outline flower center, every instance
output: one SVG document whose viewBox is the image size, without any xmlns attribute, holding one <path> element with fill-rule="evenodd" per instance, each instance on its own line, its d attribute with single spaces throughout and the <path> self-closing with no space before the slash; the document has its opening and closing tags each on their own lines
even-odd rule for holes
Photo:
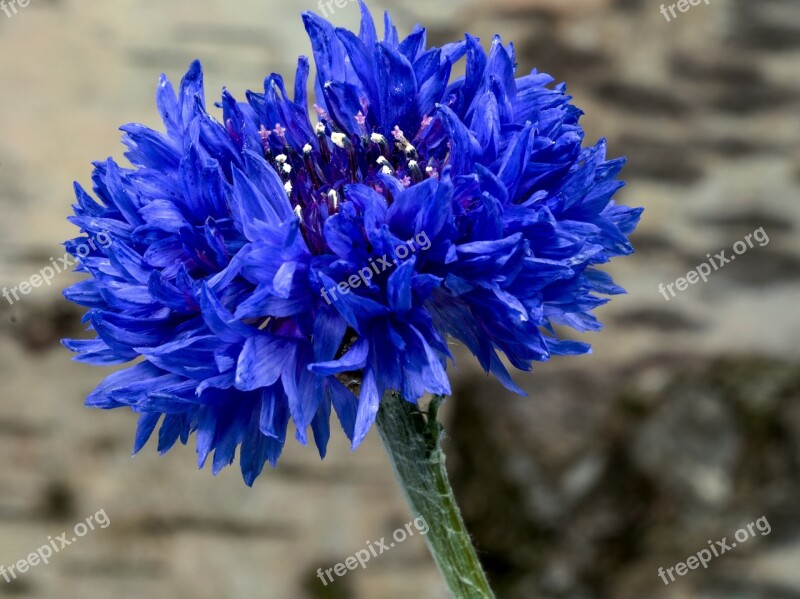
<svg viewBox="0 0 800 599">
<path fill-rule="evenodd" d="M 286 130 L 278 123 L 271 132 L 262 125 L 261 130 L 265 158 L 280 176 L 295 211 L 300 213 L 305 225 L 308 215 L 319 213 L 326 218 L 337 211 L 344 194 L 343 188 L 348 184 L 359 183 L 367 185 L 385 196 L 390 204 L 393 198 L 385 177 L 393 177 L 405 188 L 432 177 L 437 179 L 443 165 L 440 159 L 427 156 L 426 148 L 415 146 L 396 125 L 390 139 L 379 133 L 368 133 L 366 126 L 366 118 L 361 111 L 354 119 L 362 130 L 360 135 L 351 135 L 340 131 L 322 108 L 317 108 L 321 120 L 316 126 L 316 140 L 310 140 L 301 148 L 294 148 L 285 139 Z M 430 126 L 432 119 L 424 118 L 416 138 L 420 138 L 423 131 Z M 280 153 L 276 153 L 276 147 L 281 148 Z"/>
</svg>

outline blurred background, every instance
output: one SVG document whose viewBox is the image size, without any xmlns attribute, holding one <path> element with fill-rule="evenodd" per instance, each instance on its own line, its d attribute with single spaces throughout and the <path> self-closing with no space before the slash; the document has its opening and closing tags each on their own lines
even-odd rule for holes
<svg viewBox="0 0 800 599">
<path fill-rule="evenodd" d="M 518 378 L 530 397 L 513 397 L 477 370 L 474 361 L 459 353 L 454 397 L 446 407 L 448 465 L 467 521 L 500 599 L 788 599 L 800 597 L 800 243 L 800 2 L 796 0 L 712 0 L 666 21 L 657 0 L 373 0 L 373 10 L 390 9 L 406 34 L 417 20 L 427 25 L 432 44 L 455 40 L 468 30 L 488 43 L 495 31 L 516 42 L 520 71 L 545 70 L 566 83 L 585 115 L 588 142 L 607 136 L 611 154 L 630 157 L 619 202 L 647 207 L 634 243 L 639 253 L 612 266 L 615 277 L 631 293 L 599 311 L 607 330 L 588 337 L 596 349 L 591 356 L 556 360 Z M 216 478 L 196 470 L 193 445 L 160 458 L 152 446 L 131 461 L 135 416 L 86 410 L 81 402 L 105 373 L 73 363 L 57 340 L 80 333 L 79 311 L 60 297 L 73 275 L 63 275 L 12 305 L 0 299 L 0 564 L 8 566 L 101 509 L 112 521 L 10 584 L 0 579 L 0 596 L 31 598 L 175 598 L 438 599 L 447 596 L 419 535 L 326 587 L 315 575 L 411 520 L 374 430 L 358 452 L 350 453 L 343 435 L 334 435 L 328 460 L 321 464 L 314 450 L 289 443 L 281 464 L 247 490 L 234 467 Z M 224 83 L 240 98 L 273 70 L 292 75 L 296 55 L 311 51 L 299 17 L 302 10 L 317 10 L 316 0 L 237 0 L 227 3 L 204 0 L 81 2 L 74 0 L 33 0 L 10 16 L 0 11 L 0 285 L 14 287 L 64 253 L 58 244 L 75 233 L 67 221 L 73 179 L 89 185 L 90 161 L 123 154 L 117 126 L 130 121 L 158 126 L 153 94 L 161 71 L 177 81 L 195 56 L 205 63 L 207 96 L 217 96 Z M 666 587 L 656 574 L 764 516 L 773 529 Z M 770 239 L 667 303 L 657 287 L 671 282 L 762 226 Z M 357 26 L 357 3 L 347 2 L 330 16 L 338 25 Z"/>
</svg>

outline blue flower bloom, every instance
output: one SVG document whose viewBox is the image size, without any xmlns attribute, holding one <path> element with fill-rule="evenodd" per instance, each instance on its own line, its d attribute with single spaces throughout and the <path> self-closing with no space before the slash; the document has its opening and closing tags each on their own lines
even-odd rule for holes
<svg viewBox="0 0 800 599">
<path fill-rule="evenodd" d="M 578 111 L 563 87 L 537 71 L 517 78 L 514 48 L 495 37 L 487 54 L 474 36 L 440 48 L 427 48 L 425 29 L 418 27 L 402 42 L 388 14 L 382 41 L 364 3 L 360 33 L 338 29 L 314 14 L 303 15 L 315 57 L 316 124 L 308 118 L 309 59 L 300 57 L 291 98 L 280 74 L 269 75 L 262 93 L 249 93 L 243 103 L 223 91 L 221 123 L 207 113 L 200 63 L 194 63 L 176 91 L 163 76 L 156 97 L 165 133 L 134 124 L 122 127 L 130 170 L 111 160 L 94 164 L 94 199 L 77 184 L 73 223 L 88 237 L 105 232 L 113 241 L 79 261 L 89 278 L 65 291 L 66 298 L 89 308 L 85 320 L 97 339 L 64 341 L 81 362 L 100 365 L 136 364 L 109 376 L 87 399 L 88 406 L 106 409 L 128 406 L 140 415 L 134 450 L 140 451 L 160 423 L 157 448 L 163 453 L 195 432 L 201 468 L 213 450 L 213 473 L 232 463 L 238 446 L 244 480 L 251 486 L 268 460 L 274 466 L 284 446 L 290 419 L 300 443 L 307 444 L 309 427 L 321 455 L 325 455 L 332 409 L 355 449 L 373 425 L 382 396 L 392 389 L 413 403 L 426 393 L 449 394 L 447 338 L 459 339 L 507 387 L 519 392 L 497 353 L 523 371 L 553 355 L 586 353 L 588 345 L 557 338 L 554 324 L 585 331 L 601 328 L 591 311 L 608 300 L 595 296 L 623 293 L 597 266 L 633 251 L 628 239 L 642 211 L 613 203 L 623 160 L 606 160 L 605 141 L 584 149 Z M 453 80 L 450 71 L 465 58 L 466 76 Z M 401 246 L 406 259 L 388 263 Z M 66 243 L 73 252 L 83 238 Z"/>
</svg>

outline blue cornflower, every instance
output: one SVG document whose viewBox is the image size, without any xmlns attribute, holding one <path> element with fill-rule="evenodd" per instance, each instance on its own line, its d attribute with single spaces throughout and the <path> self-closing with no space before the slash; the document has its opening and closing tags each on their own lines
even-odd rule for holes
<svg viewBox="0 0 800 599">
<path fill-rule="evenodd" d="M 414 404 L 426 393 L 449 395 L 447 337 L 458 339 L 506 386 L 520 393 L 496 352 L 523 371 L 553 355 L 587 353 L 588 345 L 556 338 L 554 324 L 585 331 L 601 327 L 591 311 L 606 301 L 594 295 L 623 293 L 597 266 L 633 251 L 628 239 L 642 211 L 613 203 L 623 160 L 605 160 L 605 141 L 584 149 L 579 115 L 564 87 L 538 71 L 517 78 L 514 48 L 495 37 L 487 54 L 474 36 L 440 48 L 427 48 L 425 28 L 418 27 L 402 42 L 387 12 L 382 41 L 364 3 L 360 33 L 339 29 L 309 12 L 303 16 L 315 57 L 316 124 L 309 119 L 307 91 L 310 69 L 308 58 L 299 59 L 292 98 L 277 73 L 266 78 L 264 93 L 249 93 L 244 103 L 223 92 L 221 123 L 207 113 L 200 63 L 193 64 L 176 91 L 164 76 L 156 93 L 164 134 L 133 123 L 122 128 L 130 170 L 111 160 L 94 164 L 94 199 L 77 184 L 74 223 L 85 235 L 107 234 L 113 242 L 79 261 L 89 278 L 65 291 L 66 298 L 90 309 L 85 319 L 97 339 L 64 341 L 81 362 L 100 365 L 136 364 L 109 376 L 86 400 L 89 406 L 107 409 L 128 406 L 140 415 L 134 452 L 141 450 L 159 423 L 158 448 L 162 453 L 196 432 L 200 467 L 213 450 L 213 473 L 232 463 L 238 445 L 245 482 L 252 485 L 268 460 L 274 466 L 284 446 L 290 419 L 303 445 L 310 427 L 321 456 L 325 455 L 332 409 L 355 449 L 369 432 L 385 392 L 395 391 Z M 359 286 L 341 284 L 405 246 L 406 258 L 362 277 Z M 466 76 L 451 80 L 453 65 L 466 58 Z M 81 236 L 65 244 L 72 251 L 81 243 Z"/>
</svg>

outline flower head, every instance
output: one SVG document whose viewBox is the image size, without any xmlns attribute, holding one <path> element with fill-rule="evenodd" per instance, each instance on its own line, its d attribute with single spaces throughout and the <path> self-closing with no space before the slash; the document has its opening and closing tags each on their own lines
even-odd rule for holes
<svg viewBox="0 0 800 599">
<path fill-rule="evenodd" d="M 160 423 L 157 448 L 163 452 L 196 432 L 200 467 L 213 451 L 213 473 L 233 462 L 238 446 L 245 482 L 252 484 L 267 462 L 276 464 L 292 420 L 298 441 L 305 444 L 311 431 L 321 456 L 325 455 L 333 410 L 355 449 L 373 425 L 382 396 L 391 389 L 413 403 L 426 393 L 449 394 L 447 337 L 458 339 L 507 387 L 520 392 L 498 356 L 498 350 L 522 371 L 552 355 L 586 353 L 588 345 L 557 338 L 553 325 L 566 325 L 583 332 L 601 327 L 590 312 L 606 301 L 593 295 L 623 292 L 596 266 L 632 252 L 628 239 L 642 211 L 613 204 L 623 160 L 605 160 L 605 142 L 585 148 L 577 110 L 563 87 L 536 71 L 517 78 L 514 48 L 495 37 L 487 54 L 475 37 L 439 48 L 428 48 L 422 27 L 401 41 L 388 13 L 382 40 L 364 3 L 360 33 L 338 29 L 311 13 L 303 16 L 314 49 L 316 124 L 308 118 L 309 59 L 300 57 L 291 98 L 280 74 L 267 77 L 263 93 L 249 93 L 242 103 L 223 90 L 220 122 L 207 113 L 200 63 L 194 63 L 176 91 L 163 76 L 156 95 L 165 133 L 134 124 L 122 127 L 130 170 L 111 160 L 94 165 L 94 199 L 77 184 L 74 223 L 85 235 L 107 234 L 113 242 L 80 261 L 89 278 L 65 291 L 66 298 L 90 308 L 86 320 L 97 339 L 64 341 L 80 361 L 100 365 L 136 364 L 109 376 L 88 398 L 87 405 L 107 409 L 128 406 L 140 415 L 134 450 L 139 451 Z M 467 75 L 453 80 L 450 71 L 463 58 Z"/>
</svg>

